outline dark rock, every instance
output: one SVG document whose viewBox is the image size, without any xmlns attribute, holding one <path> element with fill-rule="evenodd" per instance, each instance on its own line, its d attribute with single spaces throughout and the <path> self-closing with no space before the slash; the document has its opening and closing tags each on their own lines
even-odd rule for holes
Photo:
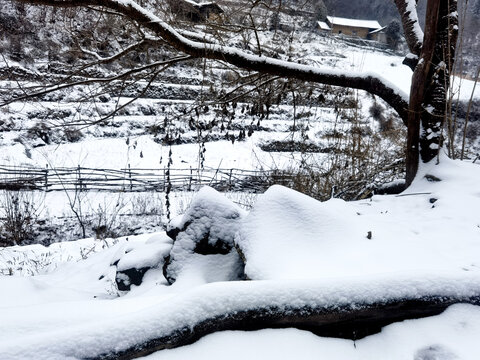
<svg viewBox="0 0 480 360">
<path fill-rule="evenodd" d="M 132 268 L 121 271 L 117 271 L 116 275 L 115 280 L 118 290 L 123 291 L 128 291 L 131 289 L 131 285 L 135 285 L 137 286 L 141 285 L 143 278 L 144 274 L 151 268 L 145 267 L 140 269 Z"/>
<path fill-rule="evenodd" d="M 142 284 L 143 279 L 146 272 L 152 269 L 161 269 L 168 256 L 172 243 L 170 239 L 164 235 L 154 235 L 144 243 L 128 243 L 119 251 L 111 262 L 111 265 L 117 268 L 115 279 L 116 284 L 119 291 L 130 291 L 132 285 L 138 286 Z"/>
<path fill-rule="evenodd" d="M 245 212 L 211 188 L 204 186 L 192 201 L 191 205 L 184 215 L 171 221 L 167 229 L 167 233 L 174 241 L 170 255 L 164 266 L 164 275 L 171 284 L 183 273 L 194 272 L 201 275 L 207 282 L 214 281 L 235 280 L 243 278 L 243 263 L 234 246 L 234 237 Z"/>
</svg>

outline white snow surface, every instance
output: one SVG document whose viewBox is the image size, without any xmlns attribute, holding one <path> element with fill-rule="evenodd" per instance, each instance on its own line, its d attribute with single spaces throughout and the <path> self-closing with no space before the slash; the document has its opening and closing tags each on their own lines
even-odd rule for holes
<svg viewBox="0 0 480 360">
<path fill-rule="evenodd" d="M 480 203 L 480 192 L 477 185 L 480 174 L 480 166 L 441 158 L 440 165 L 423 165 L 413 185 L 402 196 L 376 196 L 371 200 L 346 203 L 334 199 L 324 203 L 318 203 L 301 195 L 276 187 L 267 192 L 245 219 L 245 230 L 242 234 L 247 258 L 247 271 L 261 280 L 206 283 L 204 279 L 190 272 L 171 286 L 167 286 L 161 270 L 154 269 L 146 273 L 144 283 L 118 298 L 112 282 L 116 269 L 111 263 L 126 242 L 122 241 L 83 260 L 63 263 L 50 272 L 32 277 L 0 276 L 1 295 L 0 300 L 0 353 L 2 359 L 79 359 L 119 350 L 220 315 L 251 309 L 275 307 L 281 309 L 315 306 L 333 309 L 344 306 L 354 306 L 403 298 L 418 298 L 433 295 L 468 297 L 480 294 L 479 250 L 480 222 L 477 210 Z M 206 346 L 205 355 L 217 356 L 216 339 L 236 339 L 256 347 L 258 342 L 248 337 L 257 335 L 259 341 L 268 344 L 274 341 L 286 346 L 285 357 L 289 352 L 287 345 L 305 344 L 296 358 L 307 359 L 334 352 L 332 359 L 361 359 L 384 358 L 424 360 L 436 354 L 462 359 L 478 359 L 478 350 L 475 346 L 480 326 L 479 307 L 463 305 L 452 306 L 444 315 L 421 320 L 408 321 L 386 327 L 381 333 L 356 342 L 356 349 L 350 341 L 320 338 L 297 330 L 266 331 L 244 335 L 240 333 L 223 333 L 214 335 L 186 348 L 154 354 L 168 358 L 196 358 L 196 349 Z M 257 242 L 249 236 L 254 233 L 255 221 L 266 242 Z M 129 238 L 128 242 L 148 243 L 149 235 Z M 276 349 L 259 348 L 267 359 L 275 356 Z M 254 252 L 271 255 L 263 266 Z M 425 178 L 426 173 L 441 178 L 441 182 L 429 182 Z M 283 341 L 285 334 L 292 336 L 290 344 Z M 366 239 L 367 231 L 372 231 L 372 239 Z M 272 204 L 284 200 L 284 207 Z M 302 260 L 312 266 L 299 266 Z M 289 216 L 280 221 L 281 214 Z M 266 241 L 271 244 L 267 252 Z M 278 239 L 268 238 L 272 234 Z"/>
<path fill-rule="evenodd" d="M 139 269 L 142 268 L 159 266 L 159 264 L 163 264 L 163 259 L 167 257 L 172 246 L 172 240 L 164 234 L 150 237 L 145 243 L 134 243 L 126 245 L 118 254 L 118 260 L 117 269 L 120 271 L 127 270 L 133 268 Z"/>
<path fill-rule="evenodd" d="M 480 177 L 480 167 L 452 161 L 444 157 L 442 166 L 430 165 L 421 171 L 415 184 L 399 196 L 375 196 L 369 200 L 347 203 L 336 198 L 322 203 L 289 189 L 278 186 L 274 186 L 258 199 L 238 233 L 236 241 L 246 257 L 246 275 L 253 280 L 321 278 L 333 276 L 369 276 L 373 274 L 389 274 L 393 277 L 406 272 L 420 276 L 437 273 L 460 274 L 471 271 L 480 275 L 480 220 L 478 213 L 480 202 L 480 193 L 476 182 Z M 465 192 L 463 196 L 450 187 L 452 176 L 465 183 L 461 185 Z M 423 176 L 428 173 L 444 180 L 437 183 L 428 182 Z M 370 231 L 371 239 L 367 238 Z"/>
<path fill-rule="evenodd" d="M 328 24 L 322 21 L 317 21 L 317 23 L 320 28 L 320 29 L 330 31 L 331 29 L 328 25 Z"/>
<path fill-rule="evenodd" d="M 232 224 L 231 220 L 239 219 L 247 214 L 246 212 L 212 188 L 205 186 L 194 197 L 186 213 L 173 220 L 168 226 L 170 228 L 183 228 L 185 224 L 195 221 L 201 225 L 199 229 L 195 228 L 196 233 L 192 233 L 190 237 L 198 237 L 202 235 L 201 233 L 207 227 L 209 231 L 209 242 L 213 245 L 220 239 L 228 242 L 233 246 L 233 237 L 230 230 Z"/>
<path fill-rule="evenodd" d="M 380 334 L 356 341 L 330 338 L 320 338 L 309 332 L 292 329 L 267 329 L 253 332 L 227 331 L 210 335 L 190 346 L 158 352 L 142 359 L 155 360 L 181 360 L 185 359 L 208 360 L 224 360 L 227 355 L 229 360 L 259 359 L 292 360 L 290 359 L 362 360 L 382 359 L 397 360 L 477 360 L 480 356 L 480 349 L 478 345 L 478 335 L 480 331 L 480 308 L 468 305 L 454 305 L 441 315 L 425 319 L 405 321 L 385 327 Z"/>
<path fill-rule="evenodd" d="M 190 276 L 184 274 L 183 278 L 198 277 L 203 278 L 205 282 L 226 281 L 238 278 L 237 274 L 243 272 L 241 268 L 242 265 L 238 254 L 234 249 L 234 236 L 246 212 L 212 188 L 204 186 L 195 196 L 185 214 L 172 220 L 168 226 L 169 229 L 175 228 L 180 230 L 170 253 L 170 263 L 168 267 L 169 276 L 176 278 L 182 272 L 188 272 Z M 198 245 L 227 250 L 231 251 L 227 254 L 202 254 L 194 253 Z M 208 244 L 203 244 L 205 238 L 208 238 Z"/>
<path fill-rule="evenodd" d="M 146 340 L 169 334 L 172 330 L 191 326 L 209 318 L 248 309 L 273 306 L 280 309 L 289 307 L 322 306 L 333 309 L 347 305 L 360 306 L 366 302 L 380 302 L 405 296 L 414 297 L 428 296 L 440 293 L 444 295 L 469 296 L 480 292 L 479 276 L 468 274 L 468 276 L 446 278 L 442 277 L 412 280 L 411 278 L 372 277 L 367 279 L 331 279 L 327 281 L 269 281 L 219 282 L 200 286 L 177 296 L 162 299 L 149 297 L 137 302 L 130 298 L 91 301 L 89 306 L 83 301 L 75 301 L 40 305 L 20 308 L 23 313 L 20 330 L 12 309 L 4 317 L 2 333 L 7 335 L 0 340 L 0 348 L 3 359 L 57 359 L 94 357 L 106 351 L 118 351 Z M 59 327 L 58 314 L 63 314 L 63 321 Z M 29 286 L 39 286 L 41 282 L 35 282 Z M 79 312 L 86 312 L 79 320 Z M 10 327 L 14 327 L 13 331 L 7 331 Z M 36 324 L 39 318 L 44 321 Z M 23 287 L 23 294 L 28 291 Z M 50 310 L 56 314 L 49 314 Z"/>
<path fill-rule="evenodd" d="M 377 20 L 367 20 L 357 19 L 345 18 L 339 17 L 327 16 L 328 21 L 333 25 L 348 26 L 366 28 L 373 29 L 377 29 L 381 28 L 381 26 Z"/>
</svg>

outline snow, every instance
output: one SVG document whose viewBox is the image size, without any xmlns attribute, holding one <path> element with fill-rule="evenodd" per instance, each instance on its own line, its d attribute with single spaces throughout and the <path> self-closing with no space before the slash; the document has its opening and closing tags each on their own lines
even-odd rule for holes
<svg viewBox="0 0 480 360">
<path fill-rule="evenodd" d="M 268 329 L 252 332 L 230 331 L 209 335 L 192 345 L 176 349 L 161 351 L 141 359 L 150 360 L 174 360 L 178 359 L 217 360 L 228 358 L 232 360 L 257 359 L 270 359 L 283 360 L 298 359 L 361 360 L 381 359 L 398 360 L 475 360 L 480 358 L 480 349 L 478 345 L 478 335 L 480 331 L 480 308 L 468 305 L 454 305 L 441 315 L 426 319 L 406 321 L 385 327 L 380 334 L 356 341 L 318 337 L 309 332 L 292 329 Z"/>
<path fill-rule="evenodd" d="M 322 21 L 317 21 L 317 23 L 320 28 L 320 29 L 329 31 L 330 30 L 332 29 L 328 26 L 328 24 Z"/>
<path fill-rule="evenodd" d="M 417 1 L 415 0 L 404 0 L 407 4 L 406 9 L 407 14 L 408 12 L 408 16 L 411 21 L 413 25 L 413 31 L 415 36 L 418 41 L 418 42 L 422 43 L 424 35 L 423 31 L 420 26 L 418 18 L 417 7 Z"/>
<path fill-rule="evenodd" d="M 172 246 L 172 242 L 170 238 L 165 235 L 156 235 L 158 236 L 153 236 L 147 240 L 145 244 L 129 244 L 122 250 L 120 255 L 117 256 L 118 258 L 117 270 L 120 271 L 127 270 L 133 268 L 140 269 L 140 268 L 161 266 L 163 263 L 163 259 L 167 257 Z M 113 261 L 117 261 L 114 257 Z"/>
<path fill-rule="evenodd" d="M 343 26 L 356 27 L 372 29 L 377 29 L 381 28 L 381 26 L 378 22 L 377 20 L 363 20 L 355 19 L 343 18 L 339 17 L 327 16 L 328 21 L 333 25 Z"/>
<path fill-rule="evenodd" d="M 453 161 L 442 157 L 442 166 L 431 166 L 421 171 L 418 181 L 403 194 L 396 196 L 374 196 L 371 200 L 349 203 L 334 199 L 321 203 L 294 191 L 275 185 L 259 198 L 247 217 L 237 236 L 236 241 L 246 257 L 246 275 L 255 280 L 321 278 L 335 276 L 358 276 L 365 277 L 375 274 L 391 274 L 397 276 L 405 272 L 421 276 L 436 273 L 461 274 L 466 271 L 480 274 L 480 269 L 477 255 L 480 251 L 480 229 L 476 210 L 480 204 L 480 195 L 473 179 L 480 179 L 480 167 Z M 451 188 L 449 179 L 457 172 L 456 182 L 465 181 L 463 196 Z M 421 177 L 428 173 L 444 180 L 438 183 L 431 183 Z M 460 176 L 466 172 L 461 168 L 467 168 L 470 173 L 463 180 Z M 368 240 L 367 233 L 372 233 L 372 238 Z M 432 206 L 431 199 L 437 199 Z"/>
<path fill-rule="evenodd" d="M 333 309 L 345 306 L 358 308 L 366 304 L 378 301 L 383 302 L 393 298 L 430 296 L 439 293 L 445 296 L 468 296 L 480 292 L 479 277 L 469 273 L 469 276 L 425 279 L 399 277 L 393 280 L 390 276 L 364 279 L 331 279 L 327 281 L 279 281 L 265 282 L 257 281 L 213 283 L 197 287 L 176 296 L 161 299 L 148 297 L 141 297 L 134 301 L 132 297 L 115 300 L 91 300 L 89 305 L 86 300 L 57 303 L 53 308 L 44 304 L 27 308 L 6 308 L 2 306 L 2 315 L 9 310 L 7 320 L 2 323 L 3 329 L 13 328 L 0 341 L 0 349 L 4 359 L 28 358 L 34 355 L 38 359 L 59 359 L 68 356 L 75 358 L 94 357 L 105 351 L 117 351 L 152 338 L 167 335 L 174 329 L 181 329 L 221 315 L 252 309 L 273 307 L 277 309 L 300 308 L 311 305 Z M 36 327 L 19 329 L 17 323 L 19 317 L 24 320 L 43 325 L 41 333 Z M 45 323 L 46 317 L 52 310 L 63 314 L 62 326 L 59 330 L 58 316 L 53 316 L 52 321 Z M 75 311 L 72 316 L 67 314 L 77 307 L 86 311 L 83 322 L 79 320 Z M 112 309 L 102 314 L 97 313 L 108 307 L 107 303 L 112 303 Z M 64 324 L 69 317 L 75 319 L 68 325 Z M 48 287 L 42 285 L 43 291 L 49 291 Z"/>
<path fill-rule="evenodd" d="M 189 208 L 181 218 L 174 219 L 166 229 L 170 231 L 175 230 L 180 232 L 176 235 L 174 244 L 170 252 L 169 264 L 165 271 L 168 281 L 175 281 L 180 276 L 190 278 L 186 273 L 199 278 L 203 278 L 203 282 L 225 281 L 238 279 L 243 273 L 241 261 L 234 247 L 234 236 L 241 223 L 241 219 L 245 216 L 245 212 L 212 188 L 204 187 L 193 198 Z M 202 250 L 196 251 L 197 247 Z"/>
<path fill-rule="evenodd" d="M 236 242 L 246 258 L 246 274 L 249 278 L 257 280 L 279 279 L 316 278 L 322 276 L 321 267 L 325 266 L 324 276 L 329 275 L 328 268 L 332 266 L 324 262 L 324 258 L 330 258 L 332 254 L 327 250 L 337 245 L 341 250 L 350 246 L 344 241 L 340 243 L 339 234 L 350 241 L 360 242 L 361 236 L 367 233 L 362 234 L 357 225 L 356 213 L 344 201 L 336 199 L 321 203 L 298 192 L 277 185 L 272 187 L 263 195 L 259 198 L 242 225 L 236 238 Z"/>
<path fill-rule="evenodd" d="M 406 192 L 398 196 L 376 196 L 372 199 L 349 203 L 334 199 L 321 203 L 276 185 L 264 195 L 245 219 L 240 245 L 247 258 L 247 273 L 255 280 L 247 281 L 212 282 L 197 276 L 195 272 L 185 273 L 172 286 L 167 286 L 160 269 L 148 273 L 143 284 L 122 297 L 116 297 L 112 284 L 115 268 L 109 265 L 129 242 L 149 244 L 162 243 L 165 235 L 157 235 L 149 241 L 149 236 L 132 237 L 78 262 L 68 262 L 45 274 L 27 278 L 17 276 L 0 278 L 0 286 L 3 290 L 0 302 L 1 331 L 0 350 L 3 359 L 54 359 L 94 357 L 103 352 L 120 350 L 142 341 L 167 334 L 173 329 L 187 327 L 218 315 L 273 306 L 278 309 L 299 308 L 310 306 L 333 308 L 356 306 L 402 298 L 417 298 L 434 295 L 468 297 L 480 293 L 480 264 L 478 260 L 480 228 L 477 212 L 480 196 L 477 185 L 480 172 L 478 165 L 440 158 L 440 165 L 422 166 L 414 183 Z M 424 351 L 430 346 L 440 346 L 430 351 L 445 349 L 471 360 L 479 353 L 468 344 L 480 325 L 478 307 L 457 305 L 438 317 L 392 325 L 383 331 L 356 343 L 358 349 L 365 348 L 363 357 L 387 351 L 389 343 L 395 339 L 409 345 L 396 348 L 393 356 L 402 357 Z M 446 329 L 445 334 L 456 331 L 459 326 L 467 340 L 467 349 L 456 346 L 440 333 L 429 329 Z M 226 204 L 219 196 L 208 189 L 200 193 L 199 199 Z M 325 350 L 324 342 L 352 344 L 344 341 L 312 338 Z M 416 340 L 419 328 L 429 334 L 425 341 Z M 428 181 L 425 175 L 433 175 L 443 180 L 439 182 Z M 252 233 L 263 237 L 260 242 L 252 241 Z M 397 327 L 404 327 L 404 335 L 392 332 Z M 200 344 L 179 351 L 193 351 Z M 371 240 L 366 237 L 368 230 L 373 234 Z"/>
<path fill-rule="evenodd" d="M 379 33 L 386 29 L 387 27 L 388 26 L 384 26 L 382 27 L 377 29 L 369 32 L 369 34 L 374 34 Z"/>
<path fill-rule="evenodd" d="M 369 303 L 436 295 L 466 297 L 480 294 L 480 223 L 478 215 L 480 169 L 478 165 L 450 160 L 441 155 L 440 165 L 422 165 L 413 185 L 400 196 L 375 196 L 371 199 L 348 203 L 335 198 L 322 203 L 277 185 L 261 195 L 249 214 L 238 208 L 238 224 L 233 225 L 227 215 L 232 209 L 232 203 L 208 187 L 198 193 L 187 213 L 170 223 L 172 227 L 182 227 L 202 211 L 199 224 L 190 232 L 202 234 L 207 227 L 214 239 L 221 238 L 238 247 L 245 257 L 248 281 L 230 281 L 232 269 L 240 263 L 235 248 L 226 255 L 182 253 L 186 263 L 173 285 L 168 285 L 162 270 L 163 262 L 171 250 L 172 242 L 164 232 L 102 241 L 91 238 L 43 247 L 39 245 L 0 249 L 1 274 L 0 281 L 0 359 L 75 359 L 98 356 L 107 351 L 116 351 L 170 332 L 174 329 L 190 328 L 203 320 L 250 309 L 275 307 L 285 309 L 313 306 L 330 308 L 359 307 Z M 468 305 L 454 305 L 441 315 L 424 319 L 406 321 L 385 327 L 381 333 L 356 341 L 323 338 L 303 331 L 291 329 L 250 332 L 224 332 L 211 335 L 190 346 L 157 353 L 148 358 L 172 359 L 263 358 L 391 359 L 438 360 L 479 358 L 480 307 Z M 24 144 L 8 142 L 18 135 L 5 133 L 2 139 L 2 163 L 65 166 L 87 166 L 112 168 L 165 166 L 168 148 L 152 141 L 152 136 L 135 136 L 136 147 L 129 146 L 121 135 L 108 139 L 88 137 L 85 142 L 74 144 L 54 144 L 31 149 L 29 158 Z M 311 66 L 296 64 L 288 66 L 318 73 L 382 77 L 407 99 L 412 71 L 401 65 L 402 57 L 334 43 L 337 52 L 331 53 L 332 43 L 315 41 L 298 44 L 298 55 L 317 65 Z M 274 118 L 270 123 L 277 132 L 255 134 L 245 142 L 218 141 L 206 144 L 206 166 L 249 168 L 276 166 L 287 167 L 296 154 L 260 152 L 255 144 L 264 139 L 283 139 L 290 134 L 281 133 L 286 123 Z M 154 267 L 145 274 L 143 284 L 121 294 L 115 286 L 116 269 Z M 189 169 L 198 163 L 198 144 L 172 145 L 175 165 Z M 316 115 L 311 124 L 311 134 L 334 126 L 335 115 L 327 109 L 315 108 Z M 61 214 L 68 211 L 63 194 L 49 193 L 45 199 L 50 211 Z M 49 106 L 44 101 L 37 104 L 11 104 L 13 111 Z M 468 99 L 473 88 L 473 82 L 464 81 L 460 98 Z M 192 103 L 188 100 L 139 101 L 146 104 Z M 92 209 L 96 207 L 98 194 L 88 193 L 86 197 Z M 429 181 L 426 174 L 441 178 L 440 182 Z M 115 122 L 126 122 L 127 117 L 117 116 Z M 292 108 L 281 107 L 288 118 Z M 280 60 L 268 60 L 273 64 L 286 65 Z M 135 7 L 130 0 L 117 3 Z M 176 202 L 190 203 L 190 196 Z M 73 97 L 66 107 L 75 107 Z M 212 217 L 218 220 L 214 225 L 209 222 Z M 120 98 L 119 103 L 125 103 L 129 98 Z"/>
</svg>

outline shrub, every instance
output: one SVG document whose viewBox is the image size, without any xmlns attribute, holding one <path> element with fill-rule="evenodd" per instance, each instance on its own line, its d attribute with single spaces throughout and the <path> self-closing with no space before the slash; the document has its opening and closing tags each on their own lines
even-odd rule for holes
<svg viewBox="0 0 480 360">
<path fill-rule="evenodd" d="M 64 135 L 65 139 L 69 142 L 76 142 L 80 141 L 83 137 L 83 133 L 79 130 L 72 127 L 66 127 L 64 130 Z"/>
<path fill-rule="evenodd" d="M 0 208 L 3 212 L 3 216 L 0 221 L 0 246 L 9 246 L 25 244 L 33 241 L 35 234 L 34 227 L 38 218 L 39 212 L 32 193 L 19 190 L 21 191 L 2 191 L 0 202 Z"/>
<path fill-rule="evenodd" d="M 382 120 L 383 118 L 383 113 L 384 109 L 381 104 L 377 103 L 379 102 L 374 102 L 369 109 L 369 112 L 372 117 L 376 120 Z"/>
<path fill-rule="evenodd" d="M 47 144 L 50 144 L 51 140 L 52 133 L 50 128 L 44 123 L 43 122 L 39 122 L 29 129 L 28 129 L 27 133 L 27 137 L 28 137 L 32 139 L 40 138 L 41 140 Z"/>
</svg>

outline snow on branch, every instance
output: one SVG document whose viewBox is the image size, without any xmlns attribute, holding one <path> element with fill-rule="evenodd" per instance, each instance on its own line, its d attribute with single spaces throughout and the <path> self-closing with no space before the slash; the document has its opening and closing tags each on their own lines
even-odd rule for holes
<svg viewBox="0 0 480 360">
<path fill-rule="evenodd" d="M 107 63 L 112 62 L 126 55 L 131 52 L 148 45 L 156 44 L 161 40 L 149 37 L 145 37 L 144 39 L 127 47 L 121 51 L 113 55 L 107 57 L 103 57 L 96 52 L 85 49 L 78 44 L 77 45 L 80 51 L 95 58 L 97 62 L 93 64 L 103 64 Z"/>
<path fill-rule="evenodd" d="M 326 84 L 336 86 L 347 87 L 364 90 L 380 97 L 395 109 L 405 123 L 408 116 L 408 97 L 400 90 L 376 74 L 367 74 L 359 72 L 350 72 L 319 68 L 276 59 L 268 57 L 249 54 L 239 49 L 203 41 L 196 41 L 188 39 L 151 12 L 140 6 L 132 0 L 15 0 L 34 5 L 47 5 L 59 7 L 74 7 L 101 6 L 122 14 L 140 24 L 164 40 L 179 51 L 183 52 L 193 57 L 224 61 L 241 68 L 273 75 Z"/>
<path fill-rule="evenodd" d="M 417 6 L 417 0 L 394 0 L 398 10 L 401 18 L 406 40 L 409 48 L 412 54 L 419 55 L 421 48 L 423 44 L 423 39 L 424 35 L 419 23 L 418 19 Z"/>
</svg>

